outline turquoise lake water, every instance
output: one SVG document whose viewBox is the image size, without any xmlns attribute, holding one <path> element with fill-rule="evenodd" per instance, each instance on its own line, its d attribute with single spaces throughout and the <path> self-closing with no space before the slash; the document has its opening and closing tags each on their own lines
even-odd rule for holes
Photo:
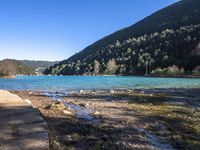
<svg viewBox="0 0 200 150">
<path fill-rule="evenodd" d="M 13 79 L 0 79 L 0 89 L 11 90 L 27 90 L 50 91 L 55 91 L 62 92 L 78 90 L 84 89 L 82 90 L 103 89 L 135 89 L 166 88 L 200 88 L 200 79 L 182 78 L 161 78 L 139 77 L 117 76 L 17 76 L 17 78 Z"/>
</svg>

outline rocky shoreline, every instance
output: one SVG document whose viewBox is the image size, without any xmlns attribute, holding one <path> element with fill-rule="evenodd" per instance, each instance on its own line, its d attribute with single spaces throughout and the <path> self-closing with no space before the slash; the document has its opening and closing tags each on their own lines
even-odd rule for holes
<svg viewBox="0 0 200 150">
<path fill-rule="evenodd" d="M 126 90 L 88 91 L 82 90 L 78 92 L 72 92 L 67 94 L 55 93 L 53 98 L 51 95 L 46 96 L 40 92 L 12 91 L 16 94 L 25 99 L 30 99 L 33 104 L 38 107 L 41 113 L 47 122 L 50 130 L 50 148 L 53 149 L 130 149 L 145 149 L 149 150 L 162 149 L 197 149 L 200 145 L 200 130 L 199 126 L 200 122 L 200 93 L 199 89 L 154 90 L 148 90 L 150 91 L 140 90 Z M 87 119 L 88 115 L 93 118 Z"/>
</svg>

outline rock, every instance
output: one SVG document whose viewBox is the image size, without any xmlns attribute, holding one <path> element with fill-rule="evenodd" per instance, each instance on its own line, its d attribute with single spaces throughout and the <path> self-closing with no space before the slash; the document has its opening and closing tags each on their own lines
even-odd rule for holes
<svg viewBox="0 0 200 150">
<path fill-rule="evenodd" d="M 89 107 L 90 106 L 89 103 L 85 103 L 87 104 L 84 106 Z"/>
<path fill-rule="evenodd" d="M 64 110 L 63 113 L 67 115 L 72 115 L 72 112 L 68 111 L 69 110 Z"/>
<path fill-rule="evenodd" d="M 93 114 L 95 115 L 99 115 L 101 113 L 97 111 Z"/>
<path fill-rule="evenodd" d="M 25 99 L 24 101 L 29 104 L 32 105 L 32 103 L 29 99 Z"/>
<path fill-rule="evenodd" d="M 158 130 L 162 130 L 160 131 L 164 132 L 162 131 L 167 129 L 166 128 L 164 125 L 160 124 L 158 126 Z"/>
<path fill-rule="evenodd" d="M 72 135 L 67 135 L 64 137 L 66 141 L 67 140 L 69 142 L 73 141 L 72 137 L 70 136 Z"/>
<path fill-rule="evenodd" d="M 149 103 L 150 106 L 153 106 L 153 103 Z"/>
<path fill-rule="evenodd" d="M 68 108 L 66 109 L 71 110 L 71 107 L 69 106 L 66 107 Z"/>
<path fill-rule="evenodd" d="M 80 103 L 79 106 L 83 107 L 87 106 L 83 103 Z"/>
<path fill-rule="evenodd" d="M 59 102 L 56 102 L 52 104 L 47 108 L 58 110 L 62 110 L 66 109 L 65 105 L 63 103 Z"/>
<path fill-rule="evenodd" d="M 62 147 L 59 142 L 58 142 L 54 140 L 53 139 L 52 145 L 52 149 L 54 149 L 58 150 L 62 149 Z"/>
<path fill-rule="evenodd" d="M 116 92 L 114 90 L 110 90 L 110 94 L 114 94 Z"/>
<path fill-rule="evenodd" d="M 145 92 L 143 91 L 139 92 L 142 94 L 145 94 Z"/>
<path fill-rule="evenodd" d="M 84 94 L 84 90 L 80 90 L 80 94 Z"/>
<path fill-rule="evenodd" d="M 58 146 L 60 146 L 59 142 L 58 142 L 54 140 L 53 139 L 53 143 Z"/>
</svg>

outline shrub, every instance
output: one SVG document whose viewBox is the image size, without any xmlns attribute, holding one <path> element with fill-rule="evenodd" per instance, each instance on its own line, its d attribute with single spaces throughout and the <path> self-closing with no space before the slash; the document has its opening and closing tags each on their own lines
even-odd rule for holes
<svg viewBox="0 0 200 150">
<path fill-rule="evenodd" d="M 198 75 L 199 73 L 200 75 L 200 65 L 197 66 L 193 69 L 192 74 Z"/>
<path fill-rule="evenodd" d="M 157 68 L 154 70 L 153 70 L 151 74 L 156 75 L 170 75 L 168 76 L 180 75 L 184 74 L 185 70 L 184 72 L 184 68 L 179 69 L 176 65 L 172 65 L 174 66 L 170 66 L 166 68 L 161 69 L 163 68 Z"/>
</svg>

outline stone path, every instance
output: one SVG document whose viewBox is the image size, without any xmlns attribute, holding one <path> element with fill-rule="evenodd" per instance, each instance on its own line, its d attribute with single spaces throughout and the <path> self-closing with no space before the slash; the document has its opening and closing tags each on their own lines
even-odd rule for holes
<svg viewBox="0 0 200 150">
<path fill-rule="evenodd" d="M 7 91 L 0 90 L 0 149 L 5 150 L 39 150 L 44 150 L 49 149 L 48 128 L 47 124 L 41 116 L 39 110 L 35 108 L 33 108 L 31 104 L 29 104 L 23 100 L 18 96 Z"/>
</svg>

